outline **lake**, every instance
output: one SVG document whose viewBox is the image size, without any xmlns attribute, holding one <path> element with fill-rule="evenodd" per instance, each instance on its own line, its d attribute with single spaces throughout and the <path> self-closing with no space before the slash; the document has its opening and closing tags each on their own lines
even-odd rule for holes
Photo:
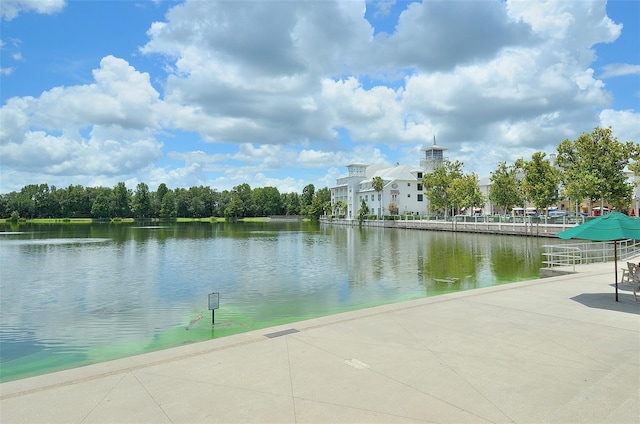
<svg viewBox="0 0 640 424">
<path fill-rule="evenodd" d="M 322 225 L 302 222 L 224 223 L 197 222 L 193 223 L 13 225 L 0 225 L 0 381 L 7 381 L 257 329 L 382 304 L 537 278 L 542 264 L 542 245 L 560 241 L 543 238 Z M 219 308 L 215 312 L 215 326 L 208 308 L 208 293 L 219 292 Z"/>
</svg>

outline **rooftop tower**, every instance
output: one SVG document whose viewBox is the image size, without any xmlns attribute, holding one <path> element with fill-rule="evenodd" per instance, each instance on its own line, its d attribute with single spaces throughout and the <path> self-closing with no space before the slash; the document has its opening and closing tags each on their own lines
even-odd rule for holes
<svg viewBox="0 0 640 424">
<path fill-rule="evenodd" d="M 431 173 L 437 168 L 443 165 L 444 159 L 444 151 L 448 149 L 436 145 L 436 139 L 434 134 L 433 145 L 429 147 L 422 149 L 425 153 L 425 159 L 421 160 L 420 164 L 425 173 Z"/>
</svg>

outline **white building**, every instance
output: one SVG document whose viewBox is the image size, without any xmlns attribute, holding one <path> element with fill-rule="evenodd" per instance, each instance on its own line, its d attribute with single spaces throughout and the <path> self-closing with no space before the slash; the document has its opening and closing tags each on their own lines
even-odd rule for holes
<svg viewBox="0 0 640 424">
<path fill-rule="evenodd" d="M 397 164 L 391 167 L 384 167 L 377 165 L 351 164 L 347 166 L 348 174 L 337 179 L 336 186 L 330 188 L 331 194 L 331 201 L 334 208 L 333 215 L 343 215 L 347 219 L 356 219 L 361 206 L 362 198 L 366 203 L 370 214 L 374 214 L 379 216 L 393 214 L 412 214 L 423 215 L 428 212 L 428 201 L 422 182 L 424 175 L 431 172 L 443 164 L 445 148 L 436 145 L 434 140 L 434 144 L 428 148 L 424 149 L 425 157 L 420 163 L 420 167 Z M 372 188 L 372 180 L 377 176 L 383 179 L 383 190 L 378 193 Z M 346 205 L 346 210 L 339 211 L 335 206 L 339 200 Z"/>
<path fill-rule="evenodd" d="M 330 188 L 331 193 L 332 215 L 342 216 L 346 219 L 356 219 L 363 198 L 367 206 L 368 213 L 379 216 L 397 214 L 405 214 L 424 215 L 429 213 L 429 202 L 422 184 L 423 177 L 444 164 L 445 158 L 444 154 L 445 148 L 436 145 L 434 137 L 433 145 L 424 149 L 425 157 L 420 162 L 420 167 L 397 164 L 391 167 L 376 165 L 353 164 L 347 165 L 348 174 L 337 179 L 336 186 Z M 488 198 L 491 182 L 489 177 L 479 178 L 479 189 L 486 198 L 484 206 L 461 212 L 467 215 L 477 214 L 482 215 L 505 214 L 501 205 L 494 205 Z M 640 178 L 631 172 L 627 172 L 630 183 L 634 186 L 633 197 L 628 212 L 634 216 L 640 216 Z M 589 211 L 589 204 L 582 202 L 577 205 L 569 199 L 562 199 L 549 209 Z M 530 203 L 512 208 L 515 214 L 532 214 L 538 212 Z M 383 179 L 383 190 L 379 193 L 372 188 L 372 181 L 377 175 Z M 340 200 L 347 208 L 338 209 L 336 205 Z"/>
</svg>

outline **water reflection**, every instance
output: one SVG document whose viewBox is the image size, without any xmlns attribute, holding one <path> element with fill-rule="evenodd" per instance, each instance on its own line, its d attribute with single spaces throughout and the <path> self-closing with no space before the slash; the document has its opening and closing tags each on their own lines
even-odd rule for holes
<svg viewBox="0 0 640 424">
<path fill-rule="evenodd" d="M 204 223 L 145 225 L 134 224 L 28 225 L 0 234 L 0 380 L 6 380 L 212 338 L 292 321 L 391 302 L 537 277 L 541 263 L 541 246 L 552 240 L 405 230 L 321 226 L 310 223 Z M 220 291 L 220 308 L 216 313 L 216 327 L 212 331 L 206 297 L 210 291 Z"/>
</svg>

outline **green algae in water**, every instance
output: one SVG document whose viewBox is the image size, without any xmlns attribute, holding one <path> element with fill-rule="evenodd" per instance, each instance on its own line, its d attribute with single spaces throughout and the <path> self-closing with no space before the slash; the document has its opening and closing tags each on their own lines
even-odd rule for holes
<svg viewBox="0 0 640 424">
<path fill-rule="evenodd" d="M 0 322 L 6 326 L 0 335 L 16 345 L 16 351 L 1 358 L 0 381 L 6 381 L 130 356 L 334 314 L 476 288 L 536 278 L 540 267 L 540 250 L 535 239 L 346 228 L 309 228 L 294 224 L 279 226 L 270 224 L 216 225 L 198 223 L 171 225 L 153 231 L 119 226 L 58 226 L 34 228 L 34 234 L 43 239 L 37 243 L 14 236 L 13 243 L 22 243 L 20 249 L 0 249 L 0 260 L 9 266 L 0 269 L 1 303 Z M 55 243 L 55 238 L 90 237 L 112 240 L 92 246 Z M 213 290 L 221 292 L 221 307 L 215 313 L 216 324 L 211 326 L 211 311 L 206 310 L 206 295 Z M 94 337 L 88 341 L 70 324 L 88 318 L 82 330 Z M 35 311 L 50 318 L 44 326 L 30 311 Z M 163 325 L 163 311 L 170 311 L 171 324 Z M 434 280 L 456 277 L 458 282 L 439 284 Z M 20 336 L 23 332 L 29 336 L 20 353 Z M 33 261 L 49 265 L 32 270 Z M 97 316 L 95 310 L 109 312 Z M 25 282 L 25 269 L 30 269 Z"/>
<path fill-rule="evenodd" d="M 53 355 L 49 352 L 42 351 L 15 359 L 6 361 L 0 370 L 0 383 L 6 382 L 19 379 L 36 376 L 43 374 L 70 369 L 89 364 L 86 353 L 75 353 L 55 354 Z"/>
</svg>

